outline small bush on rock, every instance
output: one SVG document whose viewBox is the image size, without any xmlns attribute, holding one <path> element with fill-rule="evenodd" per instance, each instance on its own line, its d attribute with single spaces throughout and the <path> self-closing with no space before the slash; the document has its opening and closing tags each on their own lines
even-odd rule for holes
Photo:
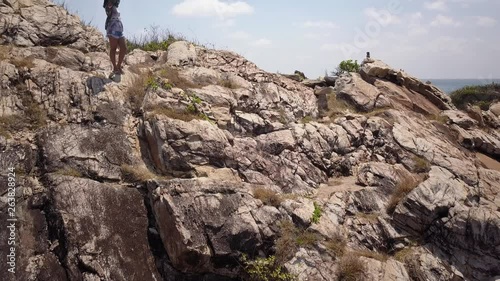
<svg viewBox="0 0 500 281">
<path fill-rule="evenodd" d="M 345 73 L 354 72 L 359 72 L 360 67 L 357 61 L 358 60 L 354 60 L 354 61 L 351 59 L 347 60 L 341 61 L 335 72 L 331 74 L 338 75 Z"/>
<path fill-rule="evenodd" d="M 295 276 L 287 272 L 281 265 L 277 263 L 275 256 L 270 256 L 267 258 L 258 258 L 254 260 L 248 260 L 247 256 L 243 254 L 242 260 L 245 272 L 246 272 L 247 276 L 244 280 L 251 281 L 290 281 L 297 280 Z"/>
<path fill-rule="evenodd" d="M 322 210 L 320 205 L 315 202 L 313 202 L 314 206 L 314 209 L 313 214 L 311 218 L 311 222 L 316 224 L 319 223 L 320 218 L 322 215 Z"/>
<path fill-rule="evenodd" d="M 139 36 L 133 36 L 127 40 L 127 49 L 129 52 L 135 49 L 141 49 L 145 51 L 157 51 L 161 50 L 166 51 L 171 44 L 177 41 L 184 40 L 183 36 L 176 35 L 167 30 L 163 30 L 158 26 L 152 26 L 145 29 L 143 34 Z"/>
</svg>

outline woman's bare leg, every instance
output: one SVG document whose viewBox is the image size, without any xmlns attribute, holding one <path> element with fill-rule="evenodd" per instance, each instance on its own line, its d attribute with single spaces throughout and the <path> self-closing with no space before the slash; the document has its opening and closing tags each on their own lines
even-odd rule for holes
<svg viewBox="0 0 500 281">
<path fill-rule="evenodd" d="M 109 37 L 110 49 L 110 59 L 113 66 L 113 71 L 115 71 L 117 70 L 116 59 L 116 51 L 118 44 L 119 39 L 113 38 L 114 37 Z"/>
<path fill-rule="evenodd" d="M 119 51 L 119 55 L 117 67 L 118 70 L 121 70 L 123 60 L 127 51 L 127 49 L 126 42 L 124 37 L 118 39 Z"/>
</svg>

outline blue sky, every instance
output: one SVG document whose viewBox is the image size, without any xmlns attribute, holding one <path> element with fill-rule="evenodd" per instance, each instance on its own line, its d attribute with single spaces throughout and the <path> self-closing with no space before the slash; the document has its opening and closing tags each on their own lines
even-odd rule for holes
<svg viewBox="0 0 500 281">
<path fill-rule="evenodd" d="M 314 78 L 324 74 L 326 70 L 333 70 L 340 61 L 349 58 L 362 60 L 367 50 L 376 58 L 381 59 L 396 69 L 401 69 L 420 78 L 466 78 L 483 79 L 500 78 L 500 31 L 500 0 L 379 0 L 335 1 L 319 0 L 307 1 L 263 0 L 178 0 L 174 1 L 156 0 L 121 0 L 120 10 L 127 37 L 138 36 L 146 28 L 155 25 L 211 47 L 235 51 L 255 63 L 264 70 L 272 72 L 291 73 L 297 69 Z M 79 14 L 84 20 L 104 31 L 105 14 L 102 8 L 102 0 L 65 0 L 68 9 Z"/>
</svg>

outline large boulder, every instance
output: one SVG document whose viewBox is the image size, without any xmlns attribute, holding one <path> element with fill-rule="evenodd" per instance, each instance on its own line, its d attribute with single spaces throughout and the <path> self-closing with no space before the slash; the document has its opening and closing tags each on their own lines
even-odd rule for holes
<svg viewBox="0 0 500 281">
<path fill-rule="evenodd" d="M 49 207 L 46 215 L 48 222 L 49 238 L 55 253 L 66 269 L 66 274 L 70 280 L 91 280 L 102 279 L 125 280 L 158 280 L 159 276 L 157 272 L 146 234 L 148 230 L 148 217 L 142 194 L 137 190 L 117 185 L 105 184 L 86 179 L 55 175 L 49 175 L 48 180 L 50 191 L 50 196 L 47 203 Z"/>
<path fill-rule="evenodd" d="M 28 46 L 54 46 L 63 45 L 78 49 L 84 52 L 99 51 L 104 51 L 106 46 L 103 35 L 99 31 L 93 27 L 82 25 L 81 20 L 75 15 L 70 14 L 63 6 L 55 4 L 46 0 L 27 0 L 19 1 L 7 0 L 0 4 L 0 15 L 2 15 L 2 20 L 0 20 L 0 44 L 11 43 L 18 46 L 30 47 Z"/>
<path fill-rule="evenodd" d="M 148 182 L 149 196 L 160 235 L 173 265 L 182 272 L 213 273 L 235 277 L 237 272 L 235 265 L 241 253 L 253 254 L 266 249 L 265 241 L 272 239 L 278 230 L 277 223 L 284 217 L 276 208 L 263 205 L 260 200 L 254 199 L 251 191 L 257 186 L 234 181 L 224 181 L 208 178 L 178 179 L 161 182 Z"/>
</svg>

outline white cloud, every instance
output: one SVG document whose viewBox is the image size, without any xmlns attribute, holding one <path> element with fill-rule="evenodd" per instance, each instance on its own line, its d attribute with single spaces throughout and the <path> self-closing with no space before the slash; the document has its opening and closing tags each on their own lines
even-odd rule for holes
<svg viewBox="0 0 500 281">
<path fill-rule="evenodd" d="M 227 2 L 219 0 L 184 0 L 180 3 L 175 5 L 172 9 L 173 14 L 179 16 L 190 16 L 195 17 L 206 16 L 216 16 L 220 18 L 224 18 L 233 17 L 244 14 L 249 14 L 253 13 L 254 9 L 247 3 L 243 1 L 231 2 Z"/>
<path fill-rule="evenodd" d="M 456 27 L 461 26 L 461 23 L 457 21 L 456 22 L 453 18 L 452 18 L 441 14 L 437 15 L 435 19 L 431 22 L 431 26 L 449 26 Z"/>
<path fill-rule="evenodd" d="M 479 26 L 487 27 L 491 27 L 495 25 L 496 25 L 497 21 L 496 19 L 490 17 L 484 16 L 479 16 L 474 18 L 476 18 L 476 24 Z"/>
<path fill-rule="evenodd" d="M 401 21 L 396 15 L 392 14 L 387 10 L 382 9 L 378 9 L 371 7 L 370 8 L 366 8 L 364 11 L 365 16 L 369 17 L 368 18 L 376 21 L 383 25 L 395 24 L 401 22 Z"/>
<path fill-rule="evenodd" d="M 338 24 L 337 26 L 334 22 L 328 21 L 306 21 L 301 24 L 302 27 L 309 28 L 317 28 L 330 29 L 334 29 L 338 28 Z"/>
<path fill-rule="evenodd" d="M 444 0 L 435 0 L 437 1 L 430 2 L 426 2 L 424 3 L 424 7 L 429 10 L 434 10 L 443 11 L 447 9 L 447 6 Z"/>
<path fill-rule="evenodd" d="M 261 47 L 264 46 L 268 46 L 272 45 L 272 41 L 268 39 L 264 38 L 259 38 L 261 39 L 258 39 L 253 42 L 252 41 L 252 45 Z"/>
</svg>

